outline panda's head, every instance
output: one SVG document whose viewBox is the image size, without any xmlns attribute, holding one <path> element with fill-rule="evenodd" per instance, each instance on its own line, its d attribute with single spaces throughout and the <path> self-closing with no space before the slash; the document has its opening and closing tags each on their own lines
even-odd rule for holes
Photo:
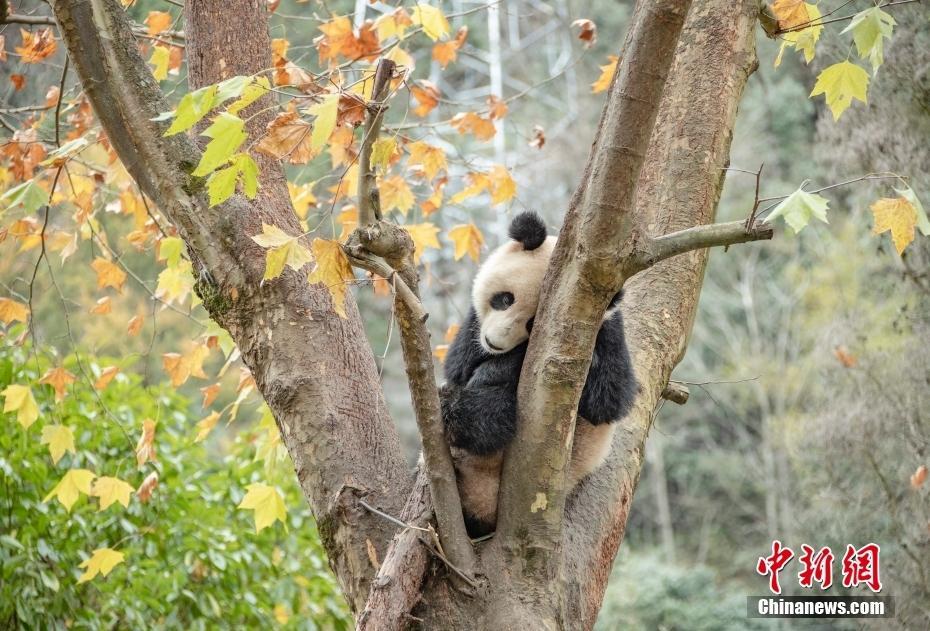
<svg viewBox="0 0 930 631">
<path fill-rule="evenodd" d="M 524 212 L 514 217 L 509 228 L 510 240 L 491 253 L 479 270 L 473 285 L 472 300 L 480 325 L 479 341 L 482 347 L 491 354 L 500 354 L 509 351 L 528 339 L 537 308 L 541 286 L 556 240 L 556 236 L 547 236 L 545 224 L 535 212 Z"/>
</svg>

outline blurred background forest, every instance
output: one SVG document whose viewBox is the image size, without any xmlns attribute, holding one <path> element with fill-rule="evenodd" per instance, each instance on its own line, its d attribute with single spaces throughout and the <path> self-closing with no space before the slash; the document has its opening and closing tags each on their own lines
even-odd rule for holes
<svg viewBox="0 0 930 631">
<path fill-rule="evenodd" d="M 792 548 L 881 544 L 883 592 L 896 598 L 897 617 L 874 628 L 930 628 L 930 485 L 911 485 L 911 477 L 930 455 L 930 244 L 919 236 L 901 258 L 886 235 L 874 236 L 868 203 L 890 191 L 892 183 L 874 179 L 830 190 L 830 224 L 816 223 L 797 236 L 779 224 L 774 241 L 712 251 L 691 344 L 673 378 L 690 386 L 687 405 L 665 404 L 657 413 L 639 489 L 598 625 L 599 629 L 806 628 L 805 623 L 747 621 L 745 595 L 765 593 L 754 566 L 776 538 Z M 42 625 L 43 611 L 79 626 L 214 628 L 218 624 L 277 624 L 299 628 L 345 628 L 351 624 L 274 427 L 230 349 L 210 354 L 205 364 L 220 386 L 207 410 L 201 404 L 210 381 L 194 378 L 174 389 L 166 381 L 162 354 L 182 351 L 189 339 L 206 334 L 226 343 L 189 296 L 168 306 L 154 298 L 164 263 L 115 236 L 107 241 L 131 275 L 122 290 L 93 312 L 102 293 L 85 267 L 98 255 L 99 240 L 87 237 L 64 265 L 56 252 L 37 269 L 32 304 L 35 335 L 14 323 L 0 342 L 0 388 L 64 362 L 79 378 L 54 414 L 75 427 L 87 469 L 133 470 L 124 453 L 146 418 L 159 419 L 159 487 L 151 501 L 99 519 L 83 500 L 67 516 L 59 505 L 41 502 L 58 478 L 37 435 L 14 431 L 15 414 L 6 414 L 0 441 L 0 618 Z M 524 209 L 538 210 L 556 231 L 588 152 L 604 97 L 590 88 L 622 43 L 631 2 L 506 0 L 487 9 L 485 2 L 443 1 L 453 30 L 468 25 L 467 43 L 444 72 L 424 48 L 416 54 L 416 78 L 435 82 L 444 97 L 426 121 L 439 121 L 492 94 L 515 98 L 491 143 L 465 142 L 448 127 L 426 128 L 432 142 L 448 148 L 451 183 L 471 165 L 505 164 L 517 182 L 516 196 L 508 205 L 490 207 L 485 197 L 445 207 L 429 218 L 443 230 L 470 221 L 481 227 L 489 250 L 504 238 L 509 216 Z M 926 206 L 930 193 L 930 9 L 916 2 L 893 11 L 898 24 L 864 106 L 858 102 L 836 123 L 821 101 L 807 99 L 819 69 L 849 54 L 838 28 L 825 28 L 811 66 L 792 52 L 774 69 L 779 44 L 758 31 L 759 68 L 749 80 L 733 141 L 731 167 L 754 173 L 764 161 L 761 196 L 786 195 L 806 180 L 819 187 L 881 171 L 905 175 Z M 419 448 L 397 337 L 390 329 L 391 301 L 362 282 L 354 291 L 382 372 L 386 395 L 414 463 Z M 475 261 L 453 259 L 451 246 L 425 253 L 424 293 L 436 344 L 466 314 Z M 312 44 L 322 15 L 380 15 L 385 3 L 281 1 L 272 20 L 272 37 L 289 39 L 289 59 L 308 69 L 319 65 Z M 25 87 L 14 89 L 11 76 L 25 71 L 12 52 L 0 68 L 4 140 L 38 112 L 12 110 L 40 103 L 62 74 L 62 45 L 54 56 L 28 69 Z M 5 296 L 27 297 L 38 255 L 37 245 L 11 232 L 0 239 L 0 287 Z M 285 495 L 288 523 L 255 533 L 249 512 L 236 509 L 249 483 L 271 480 Z M 74 587 L 78 565 L 99 541 L 121 542 L 128 560 L 107 579 Z M 730 170 L 717 219 L 742 219 L 753 206 L 755 175 Z M 104 204 L 88 230 L 117 234 L 130 219 Z M 331 229 L 331 208 L 303 190 L 308 225 Z M 581 17 L 596 21 L 599 38 L 591 49 L 583 49 L 570 25 Z M 296 185 L 318 182 L 330 169 L 313 161 L 289 174 Z M 139 0 L 128 10 L 141 24 L 150 10 L 180 12 L 162 0 Z M 120 367 L 111 385 L 100 392 L 89 386 L 109 366 Z M 48 14 L 42 2 L 13 2 L 16 14 Z M 18 26 L 0 26 L 9 52 L 21 42 Z M 162 87 L 186 92 L 184 67 Z M 782 577 L 790 594 L 798 590 L 791 564 Z M 135 315 L 145 322 L 137 335 L 125 333 Z M 62 93 L 74 97 L 80 90 L 72 76 Z M 210 409 L 226 413 L 210 426 Z M 850 12 L 872 5 L 853 1 Z"/>
</svg>

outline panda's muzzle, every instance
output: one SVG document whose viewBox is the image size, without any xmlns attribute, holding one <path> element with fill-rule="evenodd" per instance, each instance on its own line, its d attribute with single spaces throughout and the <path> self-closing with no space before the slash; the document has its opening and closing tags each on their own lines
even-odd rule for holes
<svg viewBox="0 0 930 631">
<path fill-rule="evenodd" d="M 496 346 L 490 342 L 487 336 L 485 336 L 484 339 L 486 345 L 492 350 L 498 352 L 502 352 L 505 350 L 504 349 Z"/>
</svg>

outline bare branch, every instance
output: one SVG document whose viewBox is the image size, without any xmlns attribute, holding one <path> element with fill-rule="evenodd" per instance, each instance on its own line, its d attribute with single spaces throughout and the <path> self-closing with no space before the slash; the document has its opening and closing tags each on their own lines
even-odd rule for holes
<svg viewBox="0 0 930 631">
<path fill-rule="evenodd" d="M 344 248 L 352 263 L 388 279 L 395 288 L 394 316 L 399 328 L 404 361 L 416 419 L 421 436 L 433 508 L 439 528 L 441 547 L 451 566 L 468 578 L 465 582 L 472 583 L 476 559 L 464 524 L 454 468 L 442 425 L 440 404 L 431 352 L 430 335 L 425 323 L 428 316 L 418 297 L 418 274 L 413 259 L 414 244 L 408 232 L 399 226 L 381 220 L 375 174 L 370 161 L 372 146 L 376 142 L 385 110 L 383 101 L 387 95 L 395 65 L 391 60 L 380 59 L 375 73 L 373 90 L 374 102 L 369 108 L 360 155 L 359 190 L 359 226 L 350 236 Z M 385 599 L 366 603 L 366 611 L 379 620 L 384 617 L 377 607 L 385 607 Z"/>
<path fill-rule="evenodd" d="M 0 17 L 0 24 L 12 24 L 35 25 L 55 25 L 56 23 L 53 17 L 47 16 L 38 16 L 14 14 L 10 14 L 5 17 Z"/>
<path fill-rule="evenodd" d="M 758 223 L 747 228 L 745 220 L 725 223 L 697 226 L 651 239 L 646 241 L 634 256 L 631 266 L 638 271 L 645 269 L 662 260 L 694 250 L 771 239 L 774 233 L 772 226 Z"/>
<path fill-rule="evenodd" d="M 375 186 L 375 174 L 370 164 L 372 148 L 379 135 L 386 107 L 383 101 L 387 96 L 396 64 L 391 60 L 383 58 L 378 62 L 374 76 L 372 95 L 372 102 L 369 106 L 369 114 L 359 156 L 359 175 L 358 194 L 359 200 L 358 204 L 359 226 L 365 226 L 381 219 L 380 205 Z"/>
<path fill-rule="evenodd" d="M 660 396 L 664 399 L 680 405 L 686 404 L 690 396 L 690 392 L 687 386 L 682 383 L 674 381 L 669 381 L 668 385 L 663 390 Z"/>
</svg>

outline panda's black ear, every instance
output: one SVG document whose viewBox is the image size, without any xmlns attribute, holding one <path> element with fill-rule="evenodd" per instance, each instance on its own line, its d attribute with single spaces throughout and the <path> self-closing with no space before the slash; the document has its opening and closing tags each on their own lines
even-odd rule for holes
<svg viewBox="0 0 930 631">
<path fill-rule="evenodd" d="M 512 221 L 509 228 L 509 237 L 514 240 L 522 243 L 525 250 L 533 250 L 539 247 L 545 240 L 547 236 L 546 228 L 545 224 L 536 212 L 526 211 L 515 216 Z"/>
</svg>

